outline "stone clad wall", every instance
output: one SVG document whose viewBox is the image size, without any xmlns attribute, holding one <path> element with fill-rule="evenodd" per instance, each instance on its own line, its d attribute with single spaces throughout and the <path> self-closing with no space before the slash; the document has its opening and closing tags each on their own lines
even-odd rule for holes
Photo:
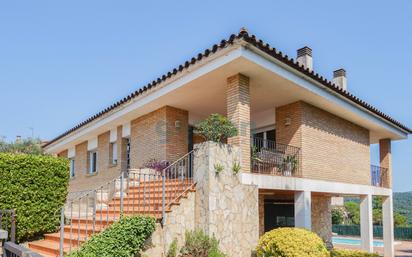
<svg viewBox="0 0 412 257">
<path fill-rule="evenodd" d="M 316 233 L 323 239 L 327 246 L 332 246 L 332 226 L 331 203 L 331 196 L 318 196 L 312 195 L 312 203 L 311 207 L 312 211 L 312 231 Z"/>
<path fill-rule="evenodd" d="M 196 150 L 194 160 L 194 178 L 197 183 L 196 190 L 195 219 L 195 228 L 204 230 L 209 235 L 214 235 L 220 242 L 220 246 L 223 251 L 230 256 L 243 257 L 250 257 L 253 250 L 257 245 L 259 234 L 258 186 L 242 185 L 239 179 L 239 174 L 234 174 L 232 169 L 235 162 L 240 162 L 241 153 L 238 147 L 209 142 L 206 142 L 195 146 Z M 219 165 L 223 166 L 223 171 L 216 175 L 215 165 Z"/>
<path fill-rule="evenodd" d="M 189 193 L 188 198 L 180 200 L 180 205 L 173 206 L 171 212 L 166 213 L 166 221 L 164 225 L 158 224 L 155 231 L 152 235 L 150 241 L 148 243 L 149 247 L 144 252 L 145 255 L 152 257 L 158 257 L 165 256 L 168 250 L 170 245 L 175 238 L 178 240 L 178 250 L 183 244 L 184 240 L 186 231 L 193 231 L 195 228 L 195 220 L 194 216 L 195 202 L 195 193 Z"/>
</svg>

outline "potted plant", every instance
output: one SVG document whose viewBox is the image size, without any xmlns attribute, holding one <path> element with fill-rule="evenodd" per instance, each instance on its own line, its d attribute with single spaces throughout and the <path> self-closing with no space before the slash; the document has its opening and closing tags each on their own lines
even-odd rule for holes
<svg viewBox="0 0 412 257">
<path fill-rule="evenodd" d="M 292 176 L 292 175 L 296 168 L 298 163 L 296 156 L 289 156 L 291 155 L 287 156 L 283 159 L 282 168 L 282 175 L 285 176 Z"/>
</svg>

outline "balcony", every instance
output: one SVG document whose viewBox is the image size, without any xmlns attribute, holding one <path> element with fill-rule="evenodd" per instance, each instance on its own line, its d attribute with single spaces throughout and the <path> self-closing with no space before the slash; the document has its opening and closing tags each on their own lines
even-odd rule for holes
<svg viewBox="0 0 412 257">
<path fill-rule="evenodd" d="M 267 174 L 281 176 L 297 177 L 301 177 L 301 153 L 300 148 L 288 145 L 280 144 L 270 140 L 269 140 L 256 137 L 252 139 L 251 146 L 251 165 L 253 173 Z"/>
<path fill-rule="evenodd" d="M 389 187 L 388 178 L 388 169 L 379 166 L 371 165 L 371 185 L 373 186 L 380 187 L 384 187 L 388 188 Z"/>
</svg>

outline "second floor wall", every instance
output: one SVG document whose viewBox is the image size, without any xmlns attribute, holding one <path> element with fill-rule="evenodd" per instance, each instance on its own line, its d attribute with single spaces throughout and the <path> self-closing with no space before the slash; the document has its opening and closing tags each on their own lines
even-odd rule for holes
<svg viewBox="0 0 412 257">
<path fill-rule="evenodd" d="M 369 132 L 368 130 L 307 103 L 300 101 L 276 108 L 276 140 L 278 143 L 291 145 L 301 148 L 301 172 L 303 177 L 313 179 L 360 184 L 370 185 L 371 180 L 370 169 L 370 149 Z"/>
</svg>

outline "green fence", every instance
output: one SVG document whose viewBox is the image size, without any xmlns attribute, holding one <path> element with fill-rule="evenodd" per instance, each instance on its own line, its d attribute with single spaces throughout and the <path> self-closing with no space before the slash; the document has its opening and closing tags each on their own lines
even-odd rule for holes
<svg viewBox="0 0 412 257">
<path fill-rule="evenodd" d="M 337 235 L 352 236 L 360 236 L 360 226 L 358 225 L 333 225 L 332 230 L 333 232 L 339 234 Z M 394 233 L 395 239 L 400 240 L 412 240 L 412 227 L 397 227 L 395 228 L 394 229 Z M 374 226 L 373 229 L 373 233 L 374 237 L 378 238 L 382 238 L 383 234 L 383 227 L 381 226 Z"/>
</svg>

